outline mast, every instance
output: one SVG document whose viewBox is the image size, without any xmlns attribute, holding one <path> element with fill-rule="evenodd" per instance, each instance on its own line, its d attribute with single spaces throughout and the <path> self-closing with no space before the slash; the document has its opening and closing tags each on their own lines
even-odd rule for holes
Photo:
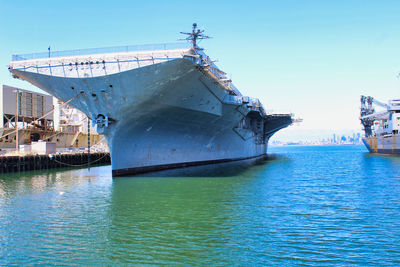
<svg viewBox="0 0 400 267">
<path fill-rule="evenodd" d="M 204 30 L 197 29 L 197 23 L 193 23 L 192 33 L 191 31 L 190 33 L 184 32 L 180 32 L 181 34 L 188 35 L 188 37 L 184 39 L 189 41 L 192 43 L 192 47 L 194 51 L 199 50 L 201 50 L 201 48 L 197 47 L 197 41 L 200 40 L 205 39 L 209 39 L 210 37 L 203 34 Z"/>
</svg>

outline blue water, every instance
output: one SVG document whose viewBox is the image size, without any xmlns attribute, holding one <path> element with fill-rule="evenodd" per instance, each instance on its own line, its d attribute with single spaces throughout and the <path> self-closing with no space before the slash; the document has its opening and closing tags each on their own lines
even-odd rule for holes
<svg viewBox="0 0 400 267">
<path fill-rule="evenodd" d="M 363 146 L 314 146 L 310 147 L 274 147 L 269 149 L 273 156 L 270 160 L 257 165 L 242 164 L 227 164 L 213 168 L 209 166 L 189 171 L 162 174 L 153 174 L 148 177 L 128 177 L 112 179 L 110 166 L 87 169 L 24 173 L 12 175 L 0 176 L 0 265 L 131 265 L 229 265 L 372 265 L 400 265 L 400 157 L 381 156 L 368 154 Z"/>
</svg>

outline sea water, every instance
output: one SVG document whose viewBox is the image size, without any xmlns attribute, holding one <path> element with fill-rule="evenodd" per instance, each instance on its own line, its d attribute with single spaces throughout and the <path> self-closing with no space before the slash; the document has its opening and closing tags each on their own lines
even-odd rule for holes
<svg viewBox="0 0 400 267">
<path fill-rule="evenodd" d="M 246 163 L 207 166 L 170 173 L 155 173 L 144 176 L 112 178 L 110 166 L 94 167 L 87 169 L 59 170 L 0 175 L 0 265 L 128 265 L 132 264 L 143 265 L 270 265 L 400 265 L 400 157 L 383 156 L 369 154 L 363 146 L 305 146 L 301 147 L 270 147 L 270 159 L 254 165 Z"/>
</svg>

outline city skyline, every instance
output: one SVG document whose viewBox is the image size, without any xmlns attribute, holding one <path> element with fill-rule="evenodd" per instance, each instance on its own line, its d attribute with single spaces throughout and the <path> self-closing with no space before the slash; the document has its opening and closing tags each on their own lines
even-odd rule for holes
<svg viewBox="0 0 400 267">
<path fill-rule="evenodd" d="M 345 133 L 337 134 L 339 133 L 334 133 L 330 136 L 327 135 L 315 136 L 304 139 L 298 138 L 293 137 L 292 139 L 279 139 L 271 138 L 270 145 L 274 146 L 291 145 L 358 145 L 362 144 L 362 139 L 363 135 L 359 132 L 348 132 L 347 134 Z"/>
<path fill-rule="evenodd" d="M 339 130 L 329 129 L 300 129 L 300 127 L 293 125 L 291 127 L 292 131 L 285 131 L 285 129 L 280 131 L 276 134 L 271 137 L 270 142 L 289 143 L 317 143 L 323 140 L 327 140 L 328 141 L 332 139 L 334 135 L 342 137 L 343 136 L 347 137 L 351 136 L 356 135 L 364 136 L 364 133 L 361 128 L 357 129 L 343 129 Z"/>
</svg>

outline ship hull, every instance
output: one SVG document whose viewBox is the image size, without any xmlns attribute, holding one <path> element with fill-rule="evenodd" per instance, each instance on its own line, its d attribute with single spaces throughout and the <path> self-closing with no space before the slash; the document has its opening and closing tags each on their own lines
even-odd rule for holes
<svg viewBox="0 0 400 267">
<path fill-rule="evenodd" d="M 112 144 L 111 149 L 114 176 L 155 170 L 238 160 L 262 156 L 266 154 L 267 147 L 266 143 L 256 143 L 252 131 L 247 131 L 248 135 L 247 139 L 235 132 L 234 127 L 240 120 L 239 112 L 234 120 L 236 111 L 234 105 L 226 108 L 225 114 L 219 116 L 183 108 L 160 105 L 159 110 L 148 111 L 147 116 L 139 117 L 127 121 L 109 140 Z"/>
<path fill-rule="evenodd" d="M 388 135 L 384 136 L 373 136 L 367 137 L 362 139 L 364 144 L 370 153 L 384 154 L 389 155 L 395 155 L 400 156 L 400 136 L 398 135 Z"/>
</svg>

